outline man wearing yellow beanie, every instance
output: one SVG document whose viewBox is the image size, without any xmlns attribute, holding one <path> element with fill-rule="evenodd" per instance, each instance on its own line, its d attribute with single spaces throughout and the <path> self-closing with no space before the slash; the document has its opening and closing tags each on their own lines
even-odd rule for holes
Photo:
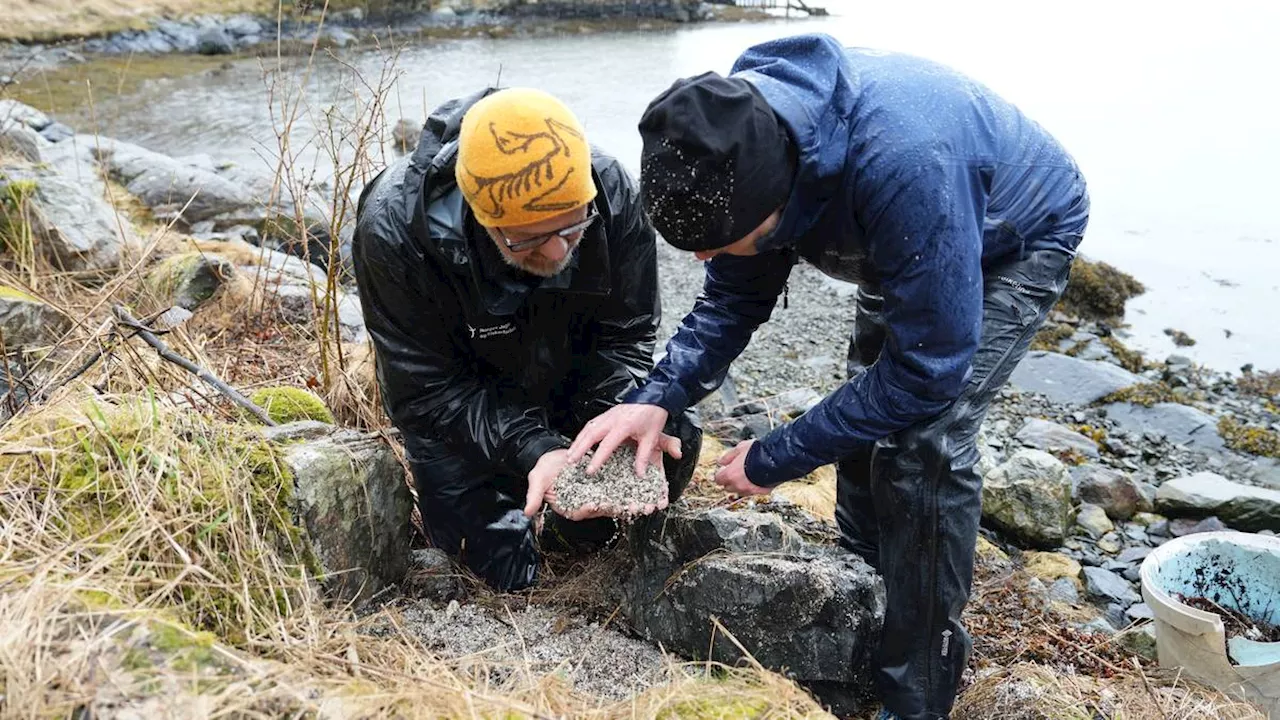
<svg viewBox="0 0 1280 720">
<path fill-rule="evenodd" d="M 364 313 L 375 348 L 385 409 L 402 434 L 417 487 L 424 527 L 433 542 L 500 590 L 520 590 L 536 581 L 539 540 L 531 523 L 564 465 L 570 439 L 591 419 L 618 403 L 650 371 L 660 318 L 655 234 L 642 208 L 636 183 L 616 160 L 589 146 L 582 123 L 559 100 L 537 89 L 486 90 L 444 104 L 430 116 L 415 152 L 388 167 L 364 189 L 360 201 L 352 255 Z M 612 515 L 627 511 L 653 512 L 657 507 L 606 507 L 571 520 L 556 514 L 553 502 L 544 537 L 572 546 L 602 544 L 615 533 Z M 691 477 L 702 435 L 692 413 L 675 416 L 666 428 L 668 445 L 683 459 L 665 459 L 669 501 L 676 498 Z"/>
</svg>

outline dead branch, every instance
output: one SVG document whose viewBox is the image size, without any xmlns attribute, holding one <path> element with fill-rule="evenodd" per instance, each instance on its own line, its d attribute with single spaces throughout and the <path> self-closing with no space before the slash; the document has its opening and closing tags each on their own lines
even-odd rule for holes
<svg viewBox="0 0 1280 720">
<path fill-rule="evenodd" d="M 174 352 L 149 328 L 141 324 L 126 308 L 118 304 L 113 306 L 113 312 L 119 320 L 120 324 L 135 331 L 137 335 L 156 350 L 160 357 L 185 369 L 227 397 L 233 402 L 254 415 L 260 421 L 269 426 L 277 425 L 262 408 L 258 406 L 204 368 Z"/>
</svg>

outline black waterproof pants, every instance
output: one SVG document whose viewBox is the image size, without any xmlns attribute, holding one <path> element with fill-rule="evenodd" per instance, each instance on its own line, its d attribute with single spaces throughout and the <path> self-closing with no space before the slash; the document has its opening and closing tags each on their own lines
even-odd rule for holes
<svg viewBox="0 0 1280 720">
<path fill-rule="evenodd" d="M 423 522 L 433 546 L 442 549 L 499 591 L 517 591 L 531 586 L 536 581 L 539 558 L 539 543 L 561 549 L 599 548 L 615 535 L 616 521 L 606 517 L 574 523 L 549 512 L 541 539 L 535 537 L 532 521 L 523 515 L 528 479 L 512 471 L 507 472 L 467 460 L 447 448 L 443 442 L 428 440 L 416 443 L 409 461 L 415 480 Z M 664 455 L 664 468 L 669 485 L 669 502 L 674 503 L 692 478 L 701 446 L 702 431 L 693 412 L 669 419 L 665 432 L 682 440 L 682 457 L 679 461 Z M 571 437 L 578 428 L 563 428 L 559 430 Z"/>
<path fill-rule="evenodd" d="M 970 380 L 959 398 L 942 414 L 884 439 L 839 462 L 837 519 L 845 547 L 860 555 L 883 576 L 888 595 L 882 639 L 874 661 L 877 689 L 885 708 L 906 720 L 947 718 L 973 643 L 960 621 L 971 590 L 975 545 L 981 513 L 981 479 L 974 469 L 979 457 L 975 439 L 993 397 L 1008 379 L 1066 285 L 1072 256 L 1048 249 L 985 271 L 984 324 Z M 850 375 L 865 371 L 878 357 L 885 341 L 881 297 L 859 288 L 857 316 L 848 361 Z"/>
</svg>

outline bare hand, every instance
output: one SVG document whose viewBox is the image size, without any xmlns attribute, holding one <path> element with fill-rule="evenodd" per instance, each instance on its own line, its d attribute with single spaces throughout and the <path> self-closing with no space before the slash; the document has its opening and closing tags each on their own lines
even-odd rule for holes
<svg viewBox="0 0 1280 720">
<path fill-rule="evenodd" d="M 747 477 L 745 470 L 745 461 L 749 450 L 755 441 L 747 440 L 740 443 L 722 455 L 718 461 L 720 468 L 714 476 L 714 482 L 729 491 L 741 496 L 764 495 L 769 494 L 773 489 L 755 485 Z"/>
<path fill-rule="evenodd" d="M 568 462 L 577 462 L 592 448 L 598 446 L 586 471 L 589 476 L 595 474 L 622 443 L 632 439 L 637 445 L 635 470 L 638 475 L 644 475 L 649 465 L 660 452 L 665 452 L 676 459 L 681 459 L 680 441 L 661 432 L 668 418 L 667 410 L 654 405 L 634 404 L 622 404 L 614 407 L 589 422 L 578 435 L 569 449 Z"/>
<path fill-rule="evenodd" d="M 554 503 L 554 482 L 567 464 L 568 450 L 561 448 L 543 454 L 528 475 L 528 487 L 524 511 L 525 517 L 533 517 L 540 509 L 544 500 Z"/>
</svg>

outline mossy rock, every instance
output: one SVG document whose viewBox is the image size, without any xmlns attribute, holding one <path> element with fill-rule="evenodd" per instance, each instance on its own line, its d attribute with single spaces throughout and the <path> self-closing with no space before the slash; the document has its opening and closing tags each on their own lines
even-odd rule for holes
<svg viewBox="0 0 1280 720">
<path fill-rule="evenodd" d="M 260 388 L 251 394 L 250 399 L 253 403 L 264 409 L 272 420 L 280 425 L 301 421 L 318 421 L 332 425 L 336 422 L 332 413 L 321 398 L 301 388 L 285 386 Z"/>
<path fill-rule="evenodd" d="M 70 330 L 72 321 L 60 311 L 35 297 L 10 286 L 0 286 L 0 330 L 3 334 L 5 348 L 10 351 L 32 347 L 42 347 L 52 345 Z"/>
<path fill-rule="evenodd" d="M 166 258 L 150 271 L 146 280 L 147 288 L 165 301 L 192 311 L 212 298 L 221 286 L 235 276 L 236 269 L 229 260 L 220 256 L 194 252 Z"/>
<path fill-rule="evenodd" d="M 1133 277 L 1106 263 L 1090 261 L 1078 256 L 1073 263 L 1067 287 L 1058 304 L 1058 309 L 1068 314 L 1082 318 L 1097 319 L 1123 318 L 1126 301 L 1145 292 L 1145 287 Z"/>
</svg>

